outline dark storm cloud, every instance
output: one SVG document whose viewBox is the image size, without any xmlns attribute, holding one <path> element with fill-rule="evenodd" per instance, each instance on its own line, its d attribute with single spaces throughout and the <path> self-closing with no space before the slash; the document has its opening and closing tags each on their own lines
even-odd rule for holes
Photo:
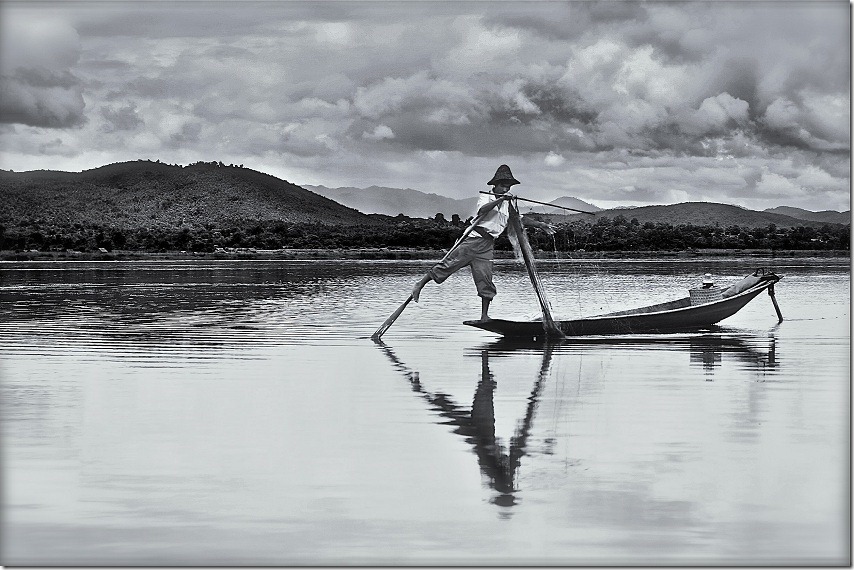
<svg viewBox="0 0 854 570">
<path fill-rule="evenodd" d="M 84 112 L 85 105 L 82 95 L 82 89 L 77 78 L 68 72 L 59 72 L 43 69 L 29 69 L 19 68 L 10 76 L 0 76 L 0 123 L 14 123 L 38 127 L 61 128 L 77 127 L 86 123 Z"/>
<path fill-rule="evenodd" d="M 577 126 L 594 124 L 598 114 L 595 108 L 571 88 L 562 88 L 549 83 L 529 83 L 522 88 L 523 93 L 539 110 L 544 118 L 558 123 L 562 125 Z"/>
</svg>

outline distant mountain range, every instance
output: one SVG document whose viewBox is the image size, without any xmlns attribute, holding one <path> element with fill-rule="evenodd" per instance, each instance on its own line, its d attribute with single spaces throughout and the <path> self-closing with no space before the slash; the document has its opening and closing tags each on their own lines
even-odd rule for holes
<svg viewBox="0 0 854 570">
<path fill-rule="evenodd" d="M 574 197 L 560 197 L 548 203 L 561 207 L 564 207 L 587 212 L 595 212 L 602 211 L 602 208 Z M 524 202 L 520 202 L 520 211 L 525 212 L 531 211 L 537 213 L 553 214 L 562 212 L 559 208 L 554 208 L 546 206 L 530 204 L 524 204 Z"/>
<path fill-rule="evenodd" d="M 603 210 L 593 216 L 581 214 L 560 217 L 566 221 L 588 220 L 592 221 L 601 217 L 614 218 L 621 215 L 629 220 L 637 219 L 638 223 L 665 223 L 673 225 L 688 224 L 699 226 L 717 226 L 725 227 L 736 225 L 744 227 L 766 227 L 772 223 L 781 229 L 802 226 L 820 227 L 826 223 L 834 224 L 839 222 L 803 219 L 769 211 L 760 212 L 727 204 L 704 202 L 686 202 L 686 203 Z M 846 218 L 846 223 L 850 223 L 850 213 L 833 212 L 838 216 Z M 800 211 L 815 214 L 805 210 Z M 553 216 L 554 221 L 560 221 Z"/>
<path fill-rule="evenodd" d="M 847 224 L 851 224 L 851 211 L 841 212 L 830 210 L 815 212 L 799 208 L 784 206 L 763 210 L 766 212 L 785 215 L 790 217 L 799 219 L 819 222 Z"/>
<path fill-rule="evenodd" d="M 549 202 L 556 205 L 596 213 L 596 217 L 586 214 L 573 214 L 556 208 L 520 202 L 520 211 L 541 214 L 556 221 L 594 220 L 604 216 L 612 218 L 622 215 L 629 219 L 637 219 L 639 223 L 666 223 L 677 224 L 765 227 L 772 223 L 781 228 L 795 227 L 799 225 L 819 227 L 825 223 L 850 224 L 850 211 L 842 212 L 833 211 L 815 212 L 797 208 L 783 206 L 759 212 L 731 205 L 701 202 L 693 202 L 671 205 L 614 208 L 606 210 L 574 197 L 562 197 Z M 440 211 L 447 220 L 456 212 L 464 220 L 474 212 L 477 198 L 458 200 L 435 194 L 427 194 L 415 190 L 373 186 L 366 188 L 344 187 L 304 186 L 309 190 L 352 208 L 368 213 L 379 213 L 393 216 L 401 213 L 410 217 L 433 218 Z"/>
<path fill-rule="evenodd" d="M 432 193 L 424 193 L 416 190 L 374 186 L 363 188 L 348 187 L 330 188 L 323 186 L 304 185 L 304 187 L 320 195 L 365 213 L 376 213 L 395 216 L 401 213 L 409 217 L 432 218 L 439 212 L 448 220 L 454 213 L 458 214 L 462 219 L 466 219 L 474 213 L 478 198 L 454 199 Z M 557 205 L 585 211 L 598 211 L 602 209 L 574 197 L 562 197 L 550 202 Z M 520 210 L 524 212 L 547 213 L 558 213 L 562 210 L 545 206 L 520 202 Z"/>
<path fill-rule="evenodd" d="M 374 213 L 392 216 L 403 214 L 410 217 L 425 218 L 433 218 L 440 212 L 448 220 L 455 212 L 463 219 L 468 218 L 474 211 L 477 201 L 476 197 L 459 200 L 431 193 L 424 193 L 416 190 L 374 186 L 363 188 L 348 187 L 330 188 L 323 186 L 304 185 L 303 187 L 319 195 L 365 213 Z"/>
<path fill-rule="evenodd" d="M 227 224 L 274 220 L 296 223 L 314 223 L 351 226 L 367 224 L 376 226 L 395 222 L 389 217 L 401 214 L 415 218 L 433 218 L 440 211 L 448 221 L 456 213 L 464 220 L 474 213 L 476 197 L 460 200 L 415 191 L 373 186 L 365 189 L 312 186 L 306 188 L 254 170 L 212 162 L 181 166 L 143 160 L 113 164 L 77 173 L 51 171 L 13 172 L 0 170 L 0 226 L 9 227 L 23 221 L 36 221 L 45 227 L 84 224 L 106 225 L 125 228 L 170 227 L 176 228 L 195 225 L 223 226 Z M 523 212 L 534 211 L 557 222 L 592 221 L 604 216 L 612 218 L 622 215 L 639 223 L 655 223 L 757 227 L 765 227 L 772 223 L 783 229 L 801 225 L 818 227 L 827 223 L 850 224 L 850 212 L 815 212 L 789 207 L 781 207 L 759 212 L 730 205 L 700 202 L 621 209 L 602 210 L 594 205 L 571 197 L 555 199 L 556 204 L 596 212 L 595 215 L 571 214 L 549 207 L 522 208 Z"/>
</svg>

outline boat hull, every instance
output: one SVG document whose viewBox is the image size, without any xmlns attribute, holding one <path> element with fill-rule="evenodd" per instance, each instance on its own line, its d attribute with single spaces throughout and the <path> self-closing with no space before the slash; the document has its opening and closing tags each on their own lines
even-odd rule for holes
<svg viewBox="0 0 854 570">
<path fill-rule="evenodd" d="M 780 279 L 775 274 L 747 290 L 726 299 L 699 305 L 691 305 L 688 298 L 676 301 L 672 303 L 687 305 L 679 308 L 650 312 L 648 307 L 623 312 L 618 315 L 606 315 L 556 322 L 563 334 L 569 337 L 595 335 L 663 333 L 693 330 L 713 325 L 735 314 L 759 294 L 769 289 Z M 542 321 L 514 321 L 494 319 L 486 322 L 468 321 L 465 324 L 507 337 L 537 340 L 545 338 Z"/>
</svg>

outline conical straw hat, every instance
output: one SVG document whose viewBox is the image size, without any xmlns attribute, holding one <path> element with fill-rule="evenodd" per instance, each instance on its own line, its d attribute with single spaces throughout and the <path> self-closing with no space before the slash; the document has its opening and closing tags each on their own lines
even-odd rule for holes
<svg viewBox="0 0 854 570">
<path fill-rule="evenodd" d="M 509 182 L 511 186 L 516 184 L 520 184 L 520 182 L 514 178 L 510 169 L 509 166 L 501 164 L 503 165 L 499 166 L 495 174 L 491 180 L 486 184 L 491 185 L 496 185 L 500 182 Z"/>
</svg>

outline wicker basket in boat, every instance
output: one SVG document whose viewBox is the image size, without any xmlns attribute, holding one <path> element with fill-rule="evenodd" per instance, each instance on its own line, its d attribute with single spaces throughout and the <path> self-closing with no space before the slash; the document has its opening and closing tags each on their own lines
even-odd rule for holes
<svg viewBox="0 0 854 570">
<path fill-rule="evenodd" d="M 708 288 L 697 288 L 689 289 L 689 292 L 692 305 L 698 305 L 722 300 L 722 290 L 716 286 Z"/>
</svg>

